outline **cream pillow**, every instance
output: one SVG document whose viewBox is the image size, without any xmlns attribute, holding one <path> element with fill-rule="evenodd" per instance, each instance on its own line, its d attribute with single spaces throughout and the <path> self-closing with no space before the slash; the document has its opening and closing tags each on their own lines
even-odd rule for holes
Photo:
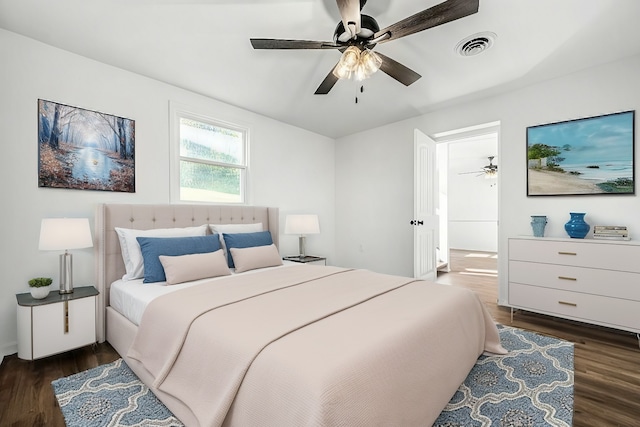
<svg viewBox="0 0 640 427">
<path fill-rule="evenodd" d="M 249 247 L 247 248 L 229 248 L 235 265 L 235 272 L 239 273 L 250 270 L 267 267 L 278 266 L 283 264 L 283 263 L 277 248 L 274 244 L 269 245 Z"/>
<path fill-rule="evenodd" d="M 200 279 L 230 275 L 231 273 L 221 249 L 214 252 L 174 256 L 170 256 L 160 255 L 159 259 L 164 269 L 167 284 L 171 285 Z"/>
<path fill-rule="evenodd" d="M 194 227 L 177 228 L 157 229 L 141 230 L 114 227 L 118 236 L 126 272 L 122 279 L 126 281 L 143 277 L 144 271 L 143 258 L 139 244 L 136 239 L 138 237 L 180 237 L 203 236 L 207 234 L 207 224 Z"/>
</svg>

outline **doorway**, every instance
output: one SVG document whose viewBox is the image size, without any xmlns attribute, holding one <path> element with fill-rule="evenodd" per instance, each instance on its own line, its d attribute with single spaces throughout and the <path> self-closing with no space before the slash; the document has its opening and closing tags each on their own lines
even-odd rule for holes
<svg viewBox="0 0 640 427">
<path fill-rule="evenodd" d="M 438 167 L 438 214 L 440 219 L 439 226 L 438 259 L 439 271 L 450 271 L 451 250 L 473 251 L 498 254 L 498 185 L 500 174 L 489 171 L 496 165 L 495 172 L 499 169 L 499 121 L 485 125 L 452 131 L 436 135 Z"/>
</svg>

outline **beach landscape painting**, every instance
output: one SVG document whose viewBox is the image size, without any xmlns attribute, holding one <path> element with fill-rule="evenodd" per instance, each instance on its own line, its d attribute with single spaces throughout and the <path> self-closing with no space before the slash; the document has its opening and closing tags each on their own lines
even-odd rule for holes
<svg viewBox="0 0 640 427">
<path fill-rule="evenodd" d="M 548 124 L 527 127 L 527 195 L 531 196 L 627 194 L 635 194 L 634 150 L 635 138 L 634 117 L 636 111 L 627 111 L 618 113 Z"/>
<path fill-rule="evenodd" d="M 40 99 L 38 103 L 38 117 L 39 187 L 46 187 L 124 192 L 135 192 L 135 120 Z"/>
</svg>

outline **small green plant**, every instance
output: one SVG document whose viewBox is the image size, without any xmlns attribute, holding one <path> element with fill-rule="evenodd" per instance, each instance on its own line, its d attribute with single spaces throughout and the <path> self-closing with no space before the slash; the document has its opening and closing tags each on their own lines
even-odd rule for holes
<svg viewBox="0 0 640 427">
<path fill-rule="evenodd" d="M 37 288 L 51 285 L 53 279 L 49 278 L 39 277 L 41 278 L 34 278 L 28 281 L 29 286 Z"/>
</svg>

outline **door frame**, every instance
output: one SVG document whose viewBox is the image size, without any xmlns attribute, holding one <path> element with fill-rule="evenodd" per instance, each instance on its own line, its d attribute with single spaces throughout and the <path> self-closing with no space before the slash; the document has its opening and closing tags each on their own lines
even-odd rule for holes
<svg viewBox="0 0 640 427">
<path fill-rule="evenodd" d="M 438 144 L 495 133 L 497 136 L 497 150 L 498 158 L 500 157 L 501 147 L 500 131 L 501 121 L 495 121 L 482 124 L 440 132 L 429 136 Z M 497 214 L 498 232 L 497 253 L 499 259 L 501 254 L 501 248 L 499 235 L 500 223 L 500 184 L 502 175 L 499 172 L 497 177 L 498 193 L 498 210 Z M 446 250 L 446 259 L 450 259 L 448 244 Z M 500 263 L 498 263 L 498 277 L 500 274 Z M 443 232 L 446 237 L 447 230 Z M 414 246 L 414 259 L 416 255 Z M 415 130 L 427 134 L 418 129 Z M 415 194 L 414 192 L 414 206 L 415 204 Z M 446 217 L 443 221 L 449 221 Z M 415 157 L 415 148 L 414 155 Z"/>
</svg>

